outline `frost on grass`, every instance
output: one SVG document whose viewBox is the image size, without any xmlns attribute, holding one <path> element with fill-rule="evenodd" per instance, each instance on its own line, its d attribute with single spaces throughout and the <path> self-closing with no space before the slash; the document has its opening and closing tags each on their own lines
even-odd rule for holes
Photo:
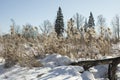
<svg viewBox="0 0 120 80">
<path fill-rule="evenodd" d="M 82 60 L 100 59 L 104 59 L 114 57 L 117 55 L 118 56 L 119 54 L 120 44 L 112 44 L 109 39 L 105 39 L 105 35 L 103 34 L 98 35 L 100 36 L 96 36 L 96 33 L 94 29 L 89 29 L 85 32 L 79 33 L 79 31 L 73 26 L 75 25 L 70 25 L 71 23 L 72 22 L 68 23 L 68 28 L 66 31 L 66 32 L 68 36 L 66 37 L 60 37 L 58 38 L 55 33 L 51 33 L 48 35 L 42 35 L 35 39 L 29 38 L 27 39 L 23 37 L 17 37 L 16 35 L 10 38 L 5 38 L 5 40 L 5 41 L 0 42 L 5 46 L 2 48 L 5 48 L 2 53 L 4 53 L 0 55 L 6 60 L 9 62 L 10 61 L 17 61 L 11 68 L 5 69 L 3 67 L 4 61 L 0 66 L 0 79 L 5 80 L 5 79 L 10 80 L 16 80 L 14 79 L 21 80 L 68 80 L 93 80 L 97 79 L 102 80 L 106 78 L 107 76 L 107 72 L 108 66 L 101 65 L 95 66 L 90 68 L 89 71 L 84 71 L 83 67 L 77 66 L 73 66 L 67 65 L 73 61 L 77 60 L 84 61 Z M 119 77 L 119 67 L 116 75 Z M 44 66 L 40 66 L 35 68 L 34 66 L 36 66 L 40 65 L 41 64 Z M 115 52 L 115 55 L 115 56 L 113 56 L 114 54 L 110 54 L 113 53 Z M 3 40 L 4 40 L 4 39 L 0 39 Z M 0 51 L 2 50 L 1 48 Z M 40 57 L 43 56 L 42 58 Z M 20 66 L 17 65 L 19 64 Z M 36 58 L 37 56 L 37 60 Z"/>
</svg>

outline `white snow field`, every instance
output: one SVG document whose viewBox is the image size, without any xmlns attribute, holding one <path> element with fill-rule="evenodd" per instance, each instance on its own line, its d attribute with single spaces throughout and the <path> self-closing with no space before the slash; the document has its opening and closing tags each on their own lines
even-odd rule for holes
<svg viewBox="0 0 120 80">
<path fill-rule="evenodd" d="M 50 54 L 52 55 L 48 55 L 43 59 L 40 61 L 42 62 L 44 66 L 42 67 L 32 68 L 30 69 L 26 67 L 21 67 L 18 65 L 13 66 L 12 68 L 8 68 L 8 69 L 3 68 L 4 60 L 0 59 L 2 60 L 0 64 L 0 80 L 109 80 L 105 77 L 107 77 L 107 73 L 108 65 L 100 65 L 89 68 L 89 70 L 88 71 L 84 71 L 83 67 L 79 66 L 72 66 L 68 65 L 71 61 L 71 59 L 67 58 L 69 57 L 59 55 L 57 54 Z M 118 76 L 118 80 L 120 80 L 120 65 L 118 65 L 118 70 L 116 74 Z"/>
</svg>

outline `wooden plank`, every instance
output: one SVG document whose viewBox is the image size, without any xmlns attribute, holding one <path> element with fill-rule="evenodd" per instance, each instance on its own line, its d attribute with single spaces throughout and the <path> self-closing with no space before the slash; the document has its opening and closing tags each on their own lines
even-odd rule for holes
<svg viewBox="0 0 120 80">
<path fill-rule="evenodd" d="M 108 78 L 111 80 L 116 80 L 116 76 L 115 75 L 117 68 L 117 66 L 120 62 L 120 57 L 114 57 L 116 58 L 112 58 L 97 60 L 89 60 L 83 61 L 73 62 L 69 64 L 74 66 L 77 65 L 79 66 L 83 66 L 84 69 L 87 70 L 91 67 L 93 66 L 100 65 L 109 64 L 108 71 Z"/>
</svg>

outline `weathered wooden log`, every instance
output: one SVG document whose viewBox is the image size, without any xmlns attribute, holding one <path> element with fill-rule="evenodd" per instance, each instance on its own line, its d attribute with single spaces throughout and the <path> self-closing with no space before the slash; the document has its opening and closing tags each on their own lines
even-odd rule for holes
<svg viewBox="0 0 120 80">
<path fill-rule="evenodd" d="M 117 78 L 115 74 L 116 74 L 117 66 L 120 62 L 119 58 L 116 58 L 116 60 L 115 58 L 111 64 L 109 64 L 108 73 L 108 78 L 111 80 L 117 80 Z"/>
<path fill-rule="evenodd" d="M 73 62 L 69 65 L 74 65 L 83 66 L 84 69 L 87 70 L 91 67 L 94 66 L 98 65 L 109 64 L 108 71 L 108 78 L 111 80 L 117 80 L 116 77 L 115 72 L 116 74 L 117 66 L 120 62 L 120 57 L 117 57 L 115 58 L 104 59 L 98 60 L 89 60 L 83 61 Z"/>
</svg>

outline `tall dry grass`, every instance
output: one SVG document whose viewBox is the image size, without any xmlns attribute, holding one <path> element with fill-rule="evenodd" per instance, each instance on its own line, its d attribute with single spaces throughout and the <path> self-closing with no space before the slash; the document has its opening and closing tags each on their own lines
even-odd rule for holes
<svg viewBox="0 0 120 80">
<path fill-rule="evenodd" d="M 2 45 L 3 49 L 0 56 L 2 56 L 5 60 L 5 67 L 10 67 L 18 63 L 19 64 L 22 66 L 26 66 L 30 67 L 37 66 L 41 66 L 43 65 L 39 63 L 36 58 L 41 58 L 45 56 L 47 54 L 51 54 L 55 53 L 68 56 L 71 58 L 75 59 L 84 58 L 93 58 L 93 59 L 97 58 L 98 55 L 108 55 L 112 53 L 110 53 L 111 47 L 111 42 L 110 38 L 111 34 L 109 27 L 108 29 L 101 28 L 101 32 L 100 35 L 97 35 L 95 29 L 93 28 L 88 28 L 86 32 L 85 33 L 84 28 L 81 28 L 79 31 L 74 25 L 74 21 L 70 20 L 69 20 L 67 25 L 67 29 L 64 31 L 67 33 L 67 37 L 57 37 L 56 33 L 54 31 L 50 33 L 48 34 L 50 35 L 42 34 L 40 36 L 40 34 L 35 38 L 31 37 L 27 37 L 27 38 L 20 34 L 16 34 L 14 30 L 14 27 L 12 27 L 10 35 L 2 36 L 0 38 L 0 44 Z"/>
</svg>

